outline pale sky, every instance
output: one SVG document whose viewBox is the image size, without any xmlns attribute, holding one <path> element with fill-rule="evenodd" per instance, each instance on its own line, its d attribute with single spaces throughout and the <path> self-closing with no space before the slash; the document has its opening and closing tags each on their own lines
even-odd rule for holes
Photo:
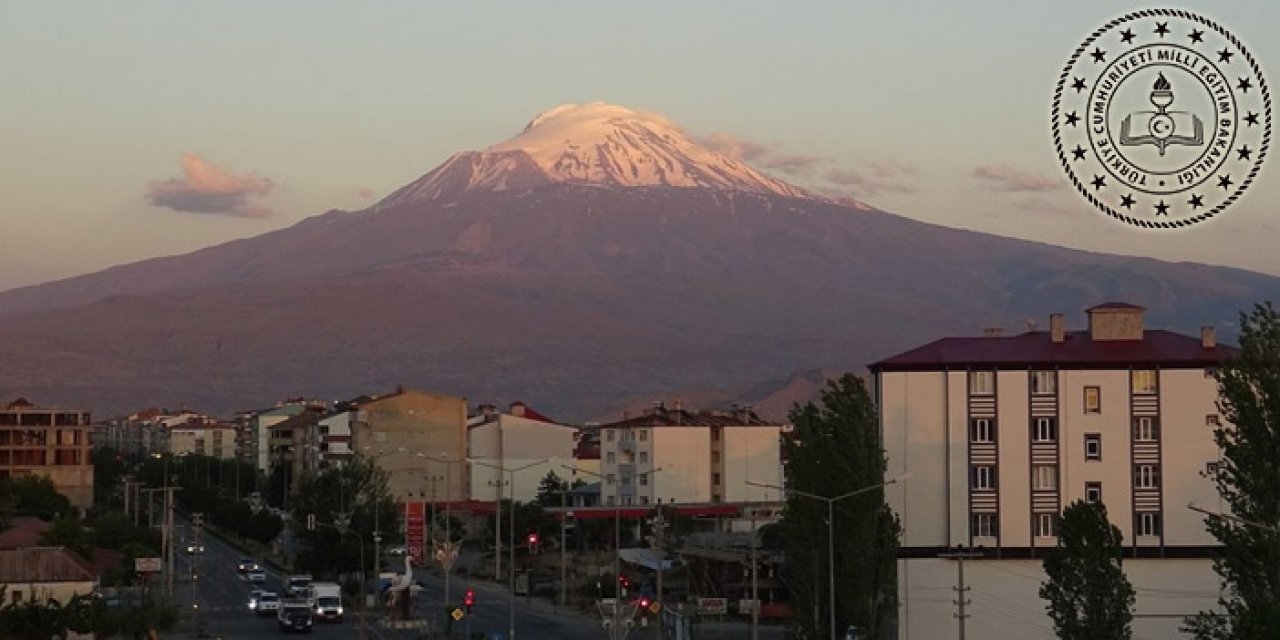
<svg viewBox="0 0 1280 640">
<path fill-rule="evenodd" d="M 534 115 L 562 103 L 600 100 L 664 114 L 697 137 L 736 141 L 755 152 L 748 161 L 774 176 L 811 188 L 838 188 L 887 211 L 925 221 L 1099 251 L 1238 266 L 1280 275 L 1276 203 L 1280 203 L 1280 169 L 1274 148 L 1256 184 L 1219 218 L 1178 232 L 1140 231 L 1104 216 L 1066 186 L 1052 143 L 1048 113 L 1058 72 L 1093 29 L 1147 3 L 979 1 L 733 2 L 175 2 L 170 0 L 69 3 L 0 0 L 0 192 L 3 196 L 0 290 L 261 234 L 333 208 L 359 210 L 440 163 L 455 151 L 481 149 L 516 134 Z M 1219 21 L 1246 43 L 1272 84 L 1280 73 L 1280 2 L 1253 1 L 1173 3 Z"/>
</svg>

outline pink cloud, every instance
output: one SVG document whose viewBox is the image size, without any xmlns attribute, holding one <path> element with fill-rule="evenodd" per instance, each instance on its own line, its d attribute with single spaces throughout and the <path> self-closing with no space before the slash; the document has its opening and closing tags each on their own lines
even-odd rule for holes
<svg viewBox="0 0 1280 640">
<path fill-rule="evenodd" d="M 698 142 L 708 149 L 733 159 L 742 161 L 763 169 L 770 169 L 791 175 L 799 175 L 811 171 L 815 165 L 823 161 L 821 157 L 783 152 L 775 146 L 753 142 L 728 133 L 718 132 L 701 138 Z"/>
<path fill-rule="evenodd" d="M 984 188 L 997 191 L 1018 192 L 1042 192 L 1058 190 L 1066 185 L 1061 179 L 1049 177 L 1011 167 L 998 165 L 982 165 L 974 168 L 969 175 L 982 183 Z"/>
<path fill-rule="evenodd" d="M 912 193 L 916 191 L 916 187 L 911 181 L 917 169 L 912 165 L 895 161 L 873 161 L 865 163 L 862 167 L 834 168 L 826 171 L 823 177 L 826 181 L 838 185 L 858 197 L 867 197 L 885 193 Z"/>
<path fill-rule="evenodd" d="M 152 204 L 177 211 L 259 218 L 270 215 L 270 209 L 250 203 L 250 198 L 268 196 L 277 187 L 273 181 L 254 172 L 248 172 L 237 175 L 224 168 L 211 163 L 198 154 L 190 153 L 182 155 L 183 176 L 149 183 L 148 197 Z"/>
<path fill-rule="evenodd" d="M 357 194 L 362 198 L 367 199 L 371 199 L 375 197 L 376 193 L 374 190 L 368 187 L 359 187 L 357 190 Z"/>
</svg>

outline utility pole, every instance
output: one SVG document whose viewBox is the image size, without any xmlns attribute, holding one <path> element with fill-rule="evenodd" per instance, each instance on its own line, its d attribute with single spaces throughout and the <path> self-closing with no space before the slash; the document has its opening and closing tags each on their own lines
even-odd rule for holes
<svg viewBox="0 0 1280 640">
<path fill-rule="evenodd" d="M 750 508 L 751 535 L 750 544 L 751 580 L 752 615 L 750 640 L 759 640 L 759 614 L 760 604 L 758 592 L 758 550 L 757 525 L 757 512 L 755 508 Z"/>
<path fill-rule="evenodd" d="M 165 496 L 164 509 L 164 526 L 162 535 L 166 564 L 165 570 L 166 576 L 166 598 L 172 600 L 174 589 L 174 509 L 175 505 L 174 494 L 181 487 L 167 486 L 162 488 Z"/>
<path fill-rule="evenodd" d="M 970 602 L 966 593 L 972 589 L 965 584 L 964 571 L 964 559 L 975 559 L 984 557 L 982 553 L 973 551 L 965 551 L 963 544 L 952 552 L 939 554 L 938 558 L 957 560 L 957 586 L 952 588 L 957 592 L 957 598 L 952 602 L 958 606 L 957 613 L 953 614 L 958 622 L 958 640 L 965 640 L 965 628 L 966 620 L 969 616 L 965 609 Z"/>
<path fill-rule="evenodd" d="M 195 552 L 192 556 L 190 568 L 190 574 L 192 605 L 193 627 L 198 637 L 202 634 L 199 594 L 199 560 L 202 553 L 200 538 L 203 526 L 203 513 L 192 513 L 192 544 Z"/>
<path fill-rule="evenodd" d="M 124 514 L 128 517 L 130 514 L 131 492 L 131 485 L 133 481 L 133 475 L 124 475 L 122 479 L 124 483 Z"/>
<path fill-rule="evenodd" d="M 656 552 L 656 598 L 655 602 L 659 603 L 659 610 L 656 633 L 657 640 L 663 640 L 665 631 L 662 624 L 661 615 L 662 607 L 666 606 L 663 600 L 663 580 L 665 564 L 665 544 L 664 535 L 667 524 L 665 520 L 662 507 L 658 506 L 652 522 L 653 531 L 652 542 L 653 548 Z M 648 614 L 642 611 L 642 615 Z"/>
</svg>

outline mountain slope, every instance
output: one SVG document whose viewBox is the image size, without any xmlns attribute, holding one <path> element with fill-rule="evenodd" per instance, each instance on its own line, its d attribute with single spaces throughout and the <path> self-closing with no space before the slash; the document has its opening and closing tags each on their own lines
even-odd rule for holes
<svg viewBox="0 0 1280 640">
<path fill-rule="evenodd" d="M 943 335 L 972 335 L 997 324 L 1017 332 L 1029 318 L 1044 323 L 1050 312 L 1067 312 L 1079 327 L 1083 307 L 1117 298 L 1149 307 L 1148 324 L 1194 333 L 1201 324 L 1222 324 L 1224 341 L 1238 310 L 1258 300 L 1280 298 L 1280 279 L 1235 269 L 1096 254 L 931 225 L 753 182 L 752 173 L 734 173 L 737 186 L 628 185 L 566 165 L 560 174 L 540 139 L 458 156 L 368 211 L 328 212 L 283 230 L 175 257 L 156 259 L 0 295 L 0 394 L 88 407 L 103 415 L 151 404 L 228 411 L 294 395 L 342 397 L 406 384 L 481 400 L 520 397 L 558 416 L 587 419 L 637 398 L 666 398 L 679 389 L 735 389 L 809 370 L 844 371 Z M 574 126 L 577 154 L 587 142 L 603 144 L 624 126 Z M 605 158 L 658 159 L 674 150 L 638 143 Z M 722 175 L 691 151 L 680 159 L 683 176 Z M 523 136 L 567 113 L 532 123 Z"/>
</svg>

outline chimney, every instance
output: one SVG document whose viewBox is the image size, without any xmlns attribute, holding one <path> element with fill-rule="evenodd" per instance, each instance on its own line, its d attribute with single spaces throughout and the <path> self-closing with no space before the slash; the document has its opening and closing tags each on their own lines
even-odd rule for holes
<svg viewBox="0 0 1280 640">
<path fill-rule="evenodd" d="M 1050 326 L 1051 342 L 1058 344 L 1065 342 L 1065 335 L 1064 318 L 1063 314 L 1058 313 L 1050 315 Z"/>
<path fill-rule="evenodd" d="M 526 407 L 523 402 L 512 402 L 509 408 L 509 411 L 511 415 L 519 417 L 523 417 L 525 415 L 525 411 Z"/>
<path fill-rule="evenodd" d="M 1201 339 L 1202 347 L 1207 349 L 1216 348 L 1216 332 L 1214 327 L 1210 326 L 1205 326 L 1201 328 Z"/>
<path fill-rule="evenodd" d="M 1000 327 L 988 327 L 984 328 L 983 335 L 986 337 L 999 337 L 1003 336 L 1003 329 Z"/>
</svg>

